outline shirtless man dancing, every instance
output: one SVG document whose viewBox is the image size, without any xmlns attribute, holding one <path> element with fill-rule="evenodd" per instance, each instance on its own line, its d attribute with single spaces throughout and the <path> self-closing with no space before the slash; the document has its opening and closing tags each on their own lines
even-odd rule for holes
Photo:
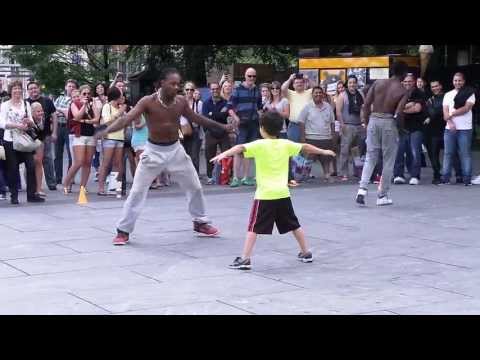
<svg viewBox="0 0 480 360">
<path fill-rule="evenodd" d="M 163 71 L 160 78 L 161 87 L 156 93 L 143 97 L 131 111 L 120 117 L 103 131 L 97 133 L 95 137 L 100 138 L 109 133 L 122 129 L 143 113 L 146 115 L 146 121 L 149 132 L 149 137 L 145 150 L 142 154 L 135 175 L 131 191 L 123 207 L 122 216 L 117 225 L 117 235 L 113 241 L 113 245 L 125 245 L 129 239 L 129 235 L 134 229 L 135 223 L 144 205 L 150 185 L 155 178 L 165 170 L 177 181 L 182 189 L 186 192 L 189 211 L 192 217 L 195 232 L 207 236 L 216 236 L 220 231 L 212 225 L 206 215 L 205 201 L 200 181 L 190 158 L 185 152 L 179 141 L 179 119 L 181 115 L 192 121 L 208 128 L 216 127 L 229 132 L 233 130 L 232 125 L 224 125 L 194 113 L 183 96 L 177 95 L 180 85 L 181 77 L 176 69 L 170 68 Z"/>
<path fill-rule="evenodd" d="M 367 143 L 367 153 L 359 188 L 356 198 L 356 202 L 360 205 L 365 205 L 365 201 L 368 185 L 373 171 L 377 163 L 379 151 L 382 150 L 383 160 L 383 169 L 380 183 L 378 187 L 376 204 L 379 206 L 390 205 L 394 202 L 388 196 L 388 192 L 392 178 L 394 165 L 398 148 L 398 138 L 399 138 L 397 125 L 403 118 L 403 110 L 408 98 L 408 93 L 401 82 L 406 75 L 408 70 L 407 65 L 403 62 L 396 62 L 393 66 L 393 75 L 390 79 L 384 80 L 377 80 L 370 89 L 365 100 L 363 113 L 365 125 L 368 123 L 366 145 Z"/>
</svg>

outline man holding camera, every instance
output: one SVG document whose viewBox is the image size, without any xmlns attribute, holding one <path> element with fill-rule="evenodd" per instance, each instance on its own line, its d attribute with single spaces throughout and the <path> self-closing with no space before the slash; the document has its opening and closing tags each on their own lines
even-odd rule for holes
<svg viewBox="0 0 480 360">
<path fill-rule="evenodd" d="M 290 106 L 290 114 L 287 135 L 288 139 L 295 142 L 300 142 L 301 137 L 305 130 L 305 126 L 303 122 L 298 122 L 298 118 L 303 109 L 312 101 L 312 89 L 310 88 L 310 80 L 303 74 L 297 73 L 291 75 L 288 80 L 283 83 L 281 87 L 282 95 L 288 99 Z M 289 165 L 289 185 L 293 186 L 297 185 L 293 177 L 292 169 Z M 289 89 L 289 88 L 293 81 L 293 91 Z"/>
</svg>

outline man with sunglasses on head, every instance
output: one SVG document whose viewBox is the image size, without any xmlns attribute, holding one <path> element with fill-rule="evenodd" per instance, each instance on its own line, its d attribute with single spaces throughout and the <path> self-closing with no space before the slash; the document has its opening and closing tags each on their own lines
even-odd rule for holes
<svg viewBox="0 0 480 360">
<path fill-rule="evenodd" d="M 259 127 L 259 116 L 263 108 L 261 93 L 255 83 L 257 76 L 255 68 L 248 68 L 245 73 L 245 81 L 235 88 L 228 103 L 229 111 L 229 115 L 232 116 L 239 131 L 237 138 L 237 144 L 243 144 L 251 142 L 260 138 Z M 252 178 L 248 176 L 250 171 L 251 165 L 253 161 L 249 159 L 241 158 L 240 155 L 234 155 L 234 176 L 230 185 L 232 187 L 237 187 L 241 185 L 254 186 L 255 182 Z M 240 168 L 243 164 L 243 179 L 240 175 Z"/>
</svg>

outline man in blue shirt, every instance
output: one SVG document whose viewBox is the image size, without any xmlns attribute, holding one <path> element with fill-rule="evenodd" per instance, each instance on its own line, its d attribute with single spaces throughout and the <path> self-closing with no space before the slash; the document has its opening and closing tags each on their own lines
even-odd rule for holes
<svg viewBox="0 0 480 360">
<path fill-rule="evenodd" d="M 255 84 L 256 80 L 256 70 L 252 68 L 248 68 L 245 73 L 245 81 L 236 88 L 234 90 L 228 103 L 229 109 L 229 115 L 233 117 L 235 121 L 239 131 L 237 139 L 237 144 L 243 144 L 251 142 L 260 138 L 259 127 L 259 118 L 262 108 L 262 101 L 261 92 Z M 251 186 L 255 185 L 255 181 L 251 177 L 249 180 L 248 176 L 252 162 L 252 160 L 246 159 L 241 159 L 239 155 L 234 155 L 234 176 L 230 187 L 237 187 L 241 184 Z M 240 182 L 240 166 L 243 162 L 243 178 Z"/>
<path fill-rule="evenodd" d="M 227 151 L 230 147 L 230 143 L 228 133 L 221 129 L 211 128 L 206 129 L 205 144 L 205 153 L 207 165 L 207 185 L 211 185 L 215 183 L 212 177 L 213 168 L 214 164 L 209 161 L 217 155 L 217 147 L 220 146 L 221 152 Z M 202 111 L 202 115 L 222 124 L 227 124 L 228 110 L 228 106 L 227 101 L 220 96 L 220 88 L 219 84 L 214 82 L 210 84 L 210 89 L 211 95 L 203 104 Z"/>
</svg>

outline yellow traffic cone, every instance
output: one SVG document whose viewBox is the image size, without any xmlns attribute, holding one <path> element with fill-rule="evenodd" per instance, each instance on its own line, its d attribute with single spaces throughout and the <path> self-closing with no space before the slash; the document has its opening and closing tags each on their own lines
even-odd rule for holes
<svg viewBox="0 0 480 360">
<path fill-rule="evenodd" d="M 81 186 L 78 200 L 77 204 L 87 204 L 88 202 L 88 200 L 86 194 L 85 187 Z"/>
</svg>

